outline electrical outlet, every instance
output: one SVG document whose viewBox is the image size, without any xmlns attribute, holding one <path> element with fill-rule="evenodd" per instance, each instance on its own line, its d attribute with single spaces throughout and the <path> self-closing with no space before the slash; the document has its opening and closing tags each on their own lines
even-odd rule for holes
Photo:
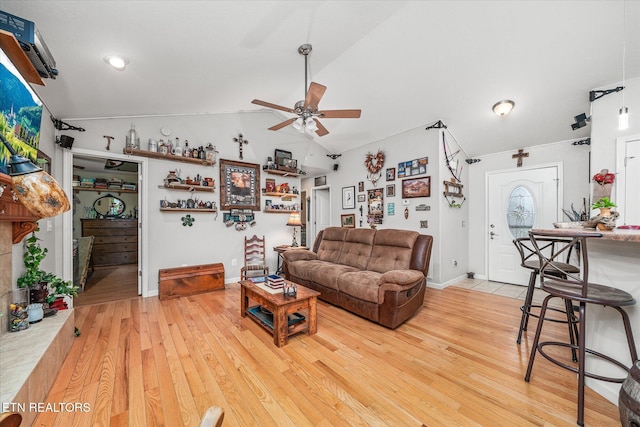
<svg viewBox="0 0 640 427">
<path fill-rule="evenodd" d="M 231 265 L 233 266 L 237 266 L 237 259 L 232 259 L 231 261 Z"/>
<path fill-rule="evenodd" d="M 458 264 L 457 260 L 452 260 L 452 264 L 455 268 L 456 266 L 457 268 Z"/>
</svg>

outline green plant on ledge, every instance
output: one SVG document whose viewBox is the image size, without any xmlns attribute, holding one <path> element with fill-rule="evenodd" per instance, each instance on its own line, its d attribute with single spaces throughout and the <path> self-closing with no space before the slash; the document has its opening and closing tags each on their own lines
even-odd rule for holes
<svg viewBox="0 0 640 427">
<path fill-rule="evenodd" d="M 17 284 L 19 288 L 34 287 L 39 284 L 46 284 L 48 288 L 49 294 L 46 299 L 46 302 L 50 303 L 56 300 L 56 297 L 62 295 L 77 296 L 79 287 L 73 285 L 71 281 L 65 281 L 58 277 L 52 273 L 47 273 L 40 268 L 40 264 L 48 252 L 48 248 L 42 248 L 39 242 L 40 240 L 34 231 L 30 237 L 25 240 L 25 251 L 23 255 L 23 261 L 26 269 L 22 276 L 17 279 Z"/>
<path fill-rule="evenodd" d="M 617 207 L 617 205 L 610 200 L 609 197 L 603 197 L 594 202 L 591 207 L 593 209 L 608 208 Z"/>
</svg>

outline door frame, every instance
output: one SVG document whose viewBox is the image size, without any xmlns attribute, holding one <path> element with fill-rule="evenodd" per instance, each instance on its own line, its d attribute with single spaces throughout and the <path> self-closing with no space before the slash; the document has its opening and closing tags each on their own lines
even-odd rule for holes
<svg viewBox="0 0 640 427">
<path fill-rule="evenodd" d="M 490 175 L 506 173 L 520 172 L 553 167 L 556 167 L 558 171 L 557 198 L 557 217 L 562 219 L 562 206 L 564 199 L 563 193 L 564 183 L 563 162 L 552 162 L 535 165 L 504 169 L 489 171 L 485 172 L 485 199 L 484 203 L 485 207 L 484 216 L 484 239 L 485 257 L 484 262 L 486 275 L 486 279 L 489 280 L 489 267 L 490 253 L 489 248 L 490 244 L 489 240 L 489 191 L 489 179 Z"/>
<path fill-rule="evenodd" d="M 312 230 L 308 240 L 309 244 L 307 246 L 312 249 L 315 244 L 315 239 L 318 233 L 316 226 L 316 202 L 315 204 L 316 196 L 316 191 L 323 190 L 327 190 L 328 192 L 329 212 L 328 210 L 329 218 L 329 223 L 331 226 L 331 215 L 332 211 L 331 196 L 331 185 L 322 185 L 324 186 L 313 187 L 311 190 L 311 196 L 310 203 L 308 207 L 310 215 L 311 227 L 307 223 L 307 228 Z"/>
<path fill-rule="evenodd" d="M 626 186 L 626 168 L 625 161 L 627 144 L 636 141 L 640 141 L 640 134 L 635 135 L 621 136 L 616 139 L 616 194 L 616 201 L 618 205 L 623 207 L 620 213 L 621 217 L 618 221 L 626 225 L 627 222 L 625 206 L 626 208 L 626 197 L 628 193 Z"/>
<path fill-rule="evenodd" d="M 75 155 L 86 157 L 121 160 L 139 164 L 138 178 L 138 294 L 144 297 L 149 296 L 148 257 L 148 222 L 149 209 L 145 209 L 148 205 L 148 189 L 142 178 L 148 176 L 148 158 L 136 158 L 123 154 L 101 152 L 79 148 L 62 151 L 63 174 L 62 185 L 65 192 L 69 195 L 73 195 L 73 163 Z M 72 254 L 73 238 L 73 207 L 71 213 L 63 216 L 62 233 L 63 253 L 62 260 L 64 277 L 73 279 L 73 258 Z"/>
</svg>

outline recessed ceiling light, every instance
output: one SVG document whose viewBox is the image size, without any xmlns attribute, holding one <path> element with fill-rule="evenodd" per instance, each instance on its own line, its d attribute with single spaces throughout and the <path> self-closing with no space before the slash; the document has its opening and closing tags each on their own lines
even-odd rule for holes
<svg viewBox="0 0 640 427">
<path fill-rule="evenodd" d="M 503 117 L 510 113 L 513 108 L 515 104 L 513 101 L 509 100 L 503 100 L 495 103 L 492 109 L 493 109 L 494 113 L 500 117 Z"/>
<path fill-rule="evenodd" d="M 129 62 L 126 58 L 115 55 L 111 55 L 104 58 L 104 61 L 110 65 L 117 70 L 122 71 L 125 69 Z"/>
</svg>

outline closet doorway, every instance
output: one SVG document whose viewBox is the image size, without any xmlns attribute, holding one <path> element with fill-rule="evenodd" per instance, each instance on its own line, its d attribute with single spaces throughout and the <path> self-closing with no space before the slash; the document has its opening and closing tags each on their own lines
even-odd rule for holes
<svg viewBox="0 0 640 427">
<path fill-rule="evenodd" d="M 84 285 L 74 301 L 75 306 L 91 305 L 106 302 L 134 298 L 142 294 L 140 260 L 141 244 L 139 223 L 141 203 L 139 187 L 141 168 L 140 163 L 99 155 L 74 154 L 73 159 L 73 240 L 82 243 L 77 246 L 86 249 L 91 241 L 90 260 L 84 272 L 82 263 L 76 266 L 74 255 L 74 277 L 79 278 L 86 275 L 86 279 L 79 284 Z"/>
</svg>

